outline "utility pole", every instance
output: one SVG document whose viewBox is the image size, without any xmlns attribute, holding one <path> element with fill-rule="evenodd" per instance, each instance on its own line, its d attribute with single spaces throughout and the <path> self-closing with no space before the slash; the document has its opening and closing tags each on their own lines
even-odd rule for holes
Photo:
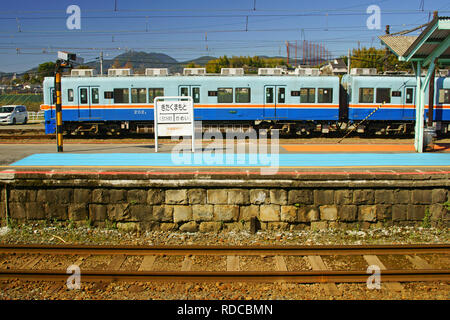
<svg viewBox="0 0 450 320">
<path fill-rule="evenodd" d="M 100 75 L 103 75 L 103 51 L 101 51 L 100 54 L 100 60 L 99 58 L 100 66 Z"/>
<path fill-rule="evenodd" d="M 351 62 L 350 49 L 348 49 L 348 54 L 347 69 L 347 73 L 349 76 L 350 72 L 350 66 Z"/>
<path fill-rule="evenodd" d="M 385 50 L 384 65 L 384 71 L 388 71 L 389 64 L 388 59 L 390 52 L 387 46 L 386 46 Z M 386 25 L 385 33 L 386 35 L 390 34 L 390 26 L 388 25 Z"/>
</svg>

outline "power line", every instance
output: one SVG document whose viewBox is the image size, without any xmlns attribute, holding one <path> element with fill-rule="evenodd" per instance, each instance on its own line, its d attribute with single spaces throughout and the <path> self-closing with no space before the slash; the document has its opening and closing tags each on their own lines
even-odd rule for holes
<svg viewBox="0 0 450 320">
<path fill-rule="evenodd" d="M 84 15 L 82 19 L 93 19 L 97 20 L 102 19 L 177 19 L 193 18 L 197 19 L 208 18 L 256 18 L 279 17 L 285 18 L 288 17 L 309 17 L 324 16 L 322 17 L 331 16 L 367 16 L 367 12 L 359 10 L 336 12 L 331 12 L 323 9 L 309 12 L 302 10 L 301 13 L 287 14 L 235 14 L 205 15 L 126 15 L 122 16 L 118 15 L 106 16 L 94 16 Z M 14 20 L 18 19 L 23 20 L 66 20 L 68 16 L 64 15 L 56 16 L 18 17 L 0 17 L 0 20 Z M 393 15 L 394 14 L 429 14 L 421 10 L 383 10 L 383 14 Z M 440 11 L 447 14 L 450 11 Z M 289 12 L 294 12 L 297 10 L 289 10 Z"/>
<path fill-rule="evenodd" d="M 205 32 L 212 33 L 239 33 L 262 32 L 284 32 L 293 31 L 298 32 L 302 29 L 310 32 L 319 31 L 329 31 L 330 27 L 324 28 L 316 27 L 318 28 L 284 28 L 250 29 L 233 29 L 211 30 L 176 30 L 154 30 L 150 31 L 144 30 L 102 30 L 74 32 L 70 31 L 51 31 L 47 30 L 27 31 L 22 30 L 20 33 L 15 33 L 4 31 L 0 31 L 0 34 L 20 35 L 22 37 L 29 35 L 33 37 L 37 34 L 41 34 L 46 36 L 53 35 L 87 36 L 114 35 L 118 35 L 122 34 L 133 35 L 178 34 L 198 34 L 196 33 L 204 34 Z M 365 29 L 360 26 L 356 27 L 334 27 L 333 30 L 342 32 L 360 30 L 366 32 L 373 32 L 373 30 Z"/>
</svg>

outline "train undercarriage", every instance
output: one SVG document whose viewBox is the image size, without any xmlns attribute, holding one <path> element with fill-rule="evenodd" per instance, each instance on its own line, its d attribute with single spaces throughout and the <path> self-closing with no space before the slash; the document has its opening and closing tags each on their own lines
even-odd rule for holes
<svg viewBox="0 0 450 320">
<path fill-rule="evenodd" d="M 279 137 L 294 137 L 341 136 L 350 132 L 356 135 L 365 136 L 403 136 L 414 135 L 414 121 L 395 122 L 391 121 L 367 121 L 363 123 L 358 122 L 338 121 L 283 121 L 264 120 L 260 121 L 251 121 L 231 122 L 223 121 L 218 122 L 212 121 L 205 121 L 201 122 L 202 132 L 220 132 L 224 134 L 228 132 L 247 132 L 252 129 L 259 133 L 265 134 L 265 132 L 269 133 L 273 130 L 279 130 Z M 121 121 L 110 121 L 108 122 L 64 122 L 64 134 L 78 136 L 124 136 L 128 134 L 154 134 L 153 121 L 145 122 Z M 450 122 L 434 122 L 437 136 L 445 136 L 449 135 L 450 129 Z"/>
</svg>

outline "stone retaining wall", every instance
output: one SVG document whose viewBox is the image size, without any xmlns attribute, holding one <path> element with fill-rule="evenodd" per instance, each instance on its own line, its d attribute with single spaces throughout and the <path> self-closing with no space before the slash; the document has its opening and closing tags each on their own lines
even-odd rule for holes
<svg viewBox="0 0 450 320">
<path fill-rule="evenodd" d="M 28 178 L 22 180 L 13 178 L 1 184 L 1 218 L 4 225 L 7 209 L 11 221 L 21 222 L 39 220 L 63 220 L 79 224 L 88 223 L 99 226 L 113 226 L 121 229 L 202 231 L 209 231 L 250 229 L 250 221 L 255 216 L 258 229 L 285 230 L 341 228 L 369 228 L 394 225 L 416 225 L 449 226 L 449 200 L 448 181 L 441 183 L 416 183 L 412 180 L 410 184 L 392 181 L 364 183 L 352 181 L 324 184 L 323 180 L 292 183 L 272 181 L 264 187 L 254 181 L 240 182 L 241 187 L 235 188 L 236 183 L 220 186 L 219 182 L 207 184 L 196 181 L 164 183 L 147 179 L 136 183 L 125 180 L 110 180 L 103 183 L 80 179 L 50 180 L 40 180 L 39 187 Z"/>
</svg>

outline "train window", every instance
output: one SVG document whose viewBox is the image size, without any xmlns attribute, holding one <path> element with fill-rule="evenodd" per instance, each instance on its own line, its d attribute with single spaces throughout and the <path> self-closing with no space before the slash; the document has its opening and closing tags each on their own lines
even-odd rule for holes
<svg viewBox="0 0 450 320">
<path fill-rule="evenodd" d="M 148 89 L 149 99 L 149 103 L 154 103 L 154 99 L 157 97 L 164 96 L 164 88 L 150 88 Z"/>
<path fill-rule="evenodd" d="M 414 100 L 414 89 L 412 88 L 406 88 L 406 94 L 405 103 L 410 104 L 412 104 Z"/>
<path fill-rule="evenodd" d="M 208 91 L 208 96 L 214 97 L 212 96 L 217 96 L 217 91 Z"/>
<path fill-rule="evenodd" d="M 300 103 L 315 103 L 315 88 L 302 88 L 300 91 Z"/>
<path fill-rule="evenodd" d="M 359 88 L 359 103 L 373 103 L 374 95 L 374 88 Z"/>
<path fill-rule="evenodd" d="M 53 105 L 56 104 L 56 92 L 54 88 L 51 88 L 50 93 L 51 104 Z"/>
<path fill-rule="evenodd" d="M 131 95 L 132 103 L 146 103 L 146 88 L 132 88 L 131 91 Z"/>
<path fill-rule="evenodd" d="M 129 103 L 129 89 L 127 88 L 117 88 L 119 89 L 114 89 L 114 103 Z"/>
<path fill-rule="evenodd" d="M 250 103 L 250 88 L 236 88 L 236 90 L 235 94 L 236 98 L 235 99 L 236 103 Z"/>
<path fill-rule="evenodd" d="M 266 90 L 266 103 L 272 103 L 274 102 L 273 95 L 274 97 L 273 87 L 267 87 Z"/>
<path fill-rule="evenodd" d="M 104 94 L 104 99 L 113 99 L 113 92 L 111 91 L 105 91 Z"/>
<path fill-rule="evenodd" d="M 332 103 L 333 99 L 332 90 L 332 88 L 319 88 L 318 91 L 318 103 Z"/>
<path fill-rule="evenodd" d="M 278 103 L 285 103 L 285 88 L 278 88 Z"/>
<path fill-rule="evenodd" d="M 193 87 L 192 90 L 193 102 L 196 103 L 200 103 L 200 88 L 198 87 Z"/>
<path fill-rule="evenodd" d="M 73 102 L 74 100 L 74 96 L 73 89 L 68 89 L 67 92 L 67 97 L 69 98 L 67 98 L 69 102 Z"/>
<path fill-rule="evenodd" d="M 233 103 L 233 88 L 218 88 L 218 103 Z"/>
<path fill-rule="evenodd" d="M 291 91 L 291 96 L 300 96 L 300 91 Z"/>
<path fill-rule="evenodd" d="M 80 103 L 83 104 L 87 104 L 88 102 L 88 89 L 86 88 L 80 88 Z"/>
<path fill-rule="evenodd" d="M 91 99 L 93 104 L 98 104 L 99 102 L 99 89 L 97 88 L 92 88 L 91 91 Z"/>
<path fill-rule="evenodd" d="M 181 96 L 189 96 L 189 92 L 187 91 L 189 91 L 187 87 L 182 87 L 180 91 Z"/>
<path fill-rule="evenodd" d="M 391 89 L 389 88 L 377 88 L 376 95 L 376 103 L 390 103 L 391 101 Z"/>
<path fill-rule="evenodd" d="M 442 104 L 446 104 L 450 103 L 450 89 L 440 89 L 439 92 L 439 103 Z"/>
</svg>

